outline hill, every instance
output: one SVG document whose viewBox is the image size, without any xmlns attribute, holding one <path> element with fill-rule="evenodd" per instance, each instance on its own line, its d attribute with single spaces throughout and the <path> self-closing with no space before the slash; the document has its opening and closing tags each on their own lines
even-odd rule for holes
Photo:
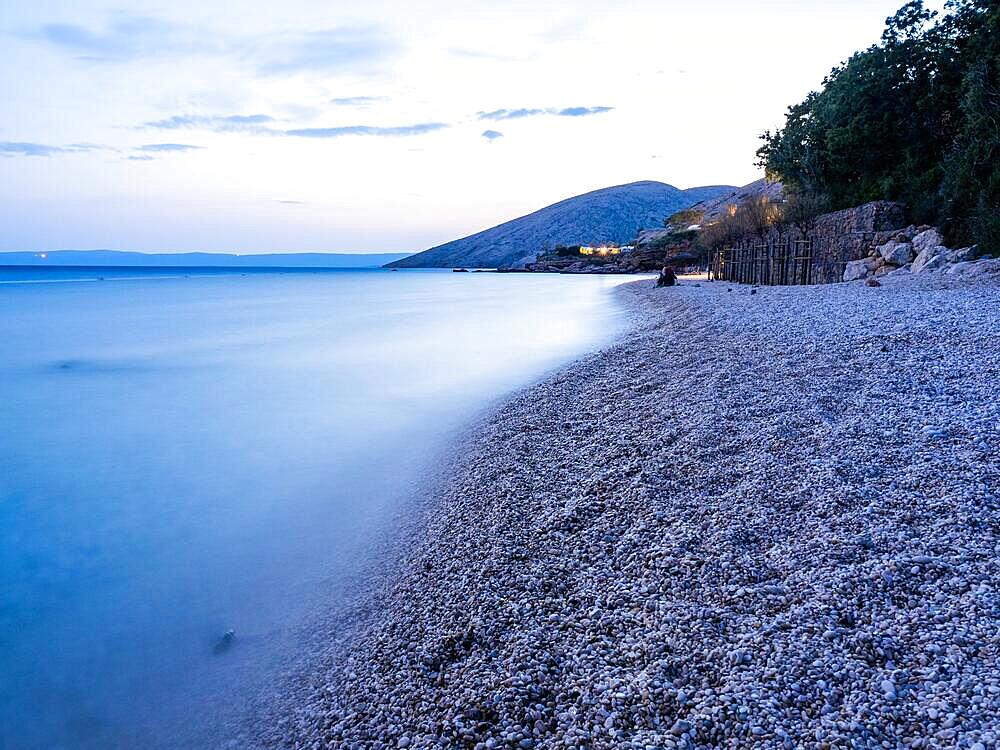
<svg viewBox="0 0 1000 750">
<path fill-rule="evenodd" d="M 681 190 L 665 183 L 643 181 L 598 190 L 564 200 L 534 212 L 464 238 L 452 241 L 390 264 L 394 267 L 484 267 L 519 266 L 534 260 L 537 255 L 558 245 L 616 243 L 625 243 L 634 238 L 640 229 L 653 226 L 661 226 L 664 219 L 676 211 L 735 190 L 733 186 L 711 186 Z"/>
<path fill-rule="evenodd" d="M 781 183 L 761 179 L 742 187 L 702 200 L 692 206 L 692 209 L 702 214 L 701 223 L 709 223 L 718 220 L 724 216 L 731 207 L 740 205 L 752 199 L 761 198 L 776 202 L 781 201 L 783 197 L 783 187 Z"/>
<path fill-rule="evenodd" d="M 0 266 L 24 265 L 33 266 L 63 266 L 194 267 L 355 268 L 376 267 L 406 257 L 407 253 L 300 253 L 242 254 L 195 252 L 185 253 L 146 253 L 127 251 L 97 250 L 62 250 L 42 253 L 36 252 L 0 252 Z"/>
</svg>

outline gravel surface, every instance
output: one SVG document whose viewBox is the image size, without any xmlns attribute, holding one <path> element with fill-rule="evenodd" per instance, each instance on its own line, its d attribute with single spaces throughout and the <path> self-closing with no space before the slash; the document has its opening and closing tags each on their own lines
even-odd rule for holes
<svg viewBox="0 0 1000 750">
<path fill-rule="evenodd" d="M 987 280 L 965 283 L 887 277 L 879 289 L 860 284 L 757 289 L 714 282 L 655 290 L 646 280 L 618 292 L 637 314 L 635 327 L 625 339 L 522 392 L 485 421 L 444 488 L 426 501 L 421 523 L 399 544 L 391 575 L 358 608 L 355 624 L 317 660 L 321 665 L 292 684 L 279 711 L 262 712 L 258 740 L 267 746 L 301 748 L 491 748 L 934 747 L 995 748 L 1000 740 L 1000 498 L 1000 284 Z"/>
</svg>

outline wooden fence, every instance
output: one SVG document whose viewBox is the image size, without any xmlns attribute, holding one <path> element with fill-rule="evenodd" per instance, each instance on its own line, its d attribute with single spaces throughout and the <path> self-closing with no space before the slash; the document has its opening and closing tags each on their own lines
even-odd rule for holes
<svg viewBox="0 0 1000 750">
<path fill-rule="evenodd" d="M 872 231 L 841 232 L 834 237 L 795 239 L 774 239 L 766 241 L 743 242 L 715 253 L 709 266 L 710 278 L 738 283 L 761 285 L 803 285 L 841 282 L 848 261 L 865 256 L 875 243 L 876 233 Z"/>
<path fill-rule="evenodd" d="M 813 239 L 804 239 L 751 243 L 746 243 L 716 252 L 710 268 L 710 278 L 757 285 L 806 285 L 814 283 L 813 262 Z"/>
</svg>

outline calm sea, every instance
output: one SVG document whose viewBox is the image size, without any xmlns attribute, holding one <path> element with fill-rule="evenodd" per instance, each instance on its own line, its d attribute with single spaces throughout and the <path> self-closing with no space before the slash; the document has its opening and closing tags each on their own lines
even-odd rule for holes
<svg viewBox="0 0 1000 750">
<path fill-rule="evenodd" d="M 0 748 L 167 748 L 215 746 L 242 705 L 286 668 L 314 608 L 337 608 L 341 587 L 371 562 L 369 551 L 386 533 L 457 430 L 501 396 L 610 338 L 621 322 L 610 292 L 622 277 L 362 270 L 288 270 L 0 269 Z M 230 628 L 237 635 L 220 654 L 214 647 Z"/>
</svg>

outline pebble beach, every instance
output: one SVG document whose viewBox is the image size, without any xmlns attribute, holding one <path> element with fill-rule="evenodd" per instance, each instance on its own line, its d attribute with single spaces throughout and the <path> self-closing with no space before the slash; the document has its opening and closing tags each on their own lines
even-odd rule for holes
<svg viewBox="0 0 1000 750">
<path fill-rule="evenodd" d="M 969 281 L 890 275 L 876 289 L 863 283 L 759 288 L 687 279 L 680 287 L 657 289 L 646 279 L 616 291 L 634 323 L 623 338 L 514 396 L 477 425 L 439 486 L 420 501 L 379 579 L 319 650 L 312 668 L 292 678 L 274 707 L 259 713 L 253 744 L 275 748 L 852 748 L 997 748 L 1000 735 L 1000 280 L 983 276 Z"/>
</svg>

